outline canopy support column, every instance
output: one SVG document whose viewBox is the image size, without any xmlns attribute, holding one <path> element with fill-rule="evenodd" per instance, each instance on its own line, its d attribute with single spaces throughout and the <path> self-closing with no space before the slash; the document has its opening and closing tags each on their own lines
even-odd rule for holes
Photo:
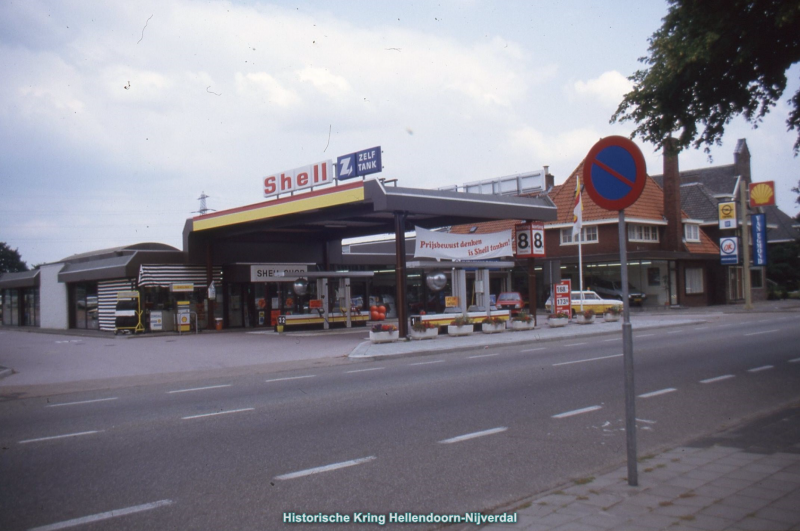
<svg viewBox="0 0 800 531">
<path fill-rule="evenodd" d="M 396 284 L 397 288 L 396 299 L 396 311 L 398 318 L 398 323 L 399 337 L 404 338 L 408 336 L 408 329 L 406 299 L 406 254 L 405 235 L 406 213 L 402 212 L 395 212 L 395 230 L 396 252 Z"/>
</svg>

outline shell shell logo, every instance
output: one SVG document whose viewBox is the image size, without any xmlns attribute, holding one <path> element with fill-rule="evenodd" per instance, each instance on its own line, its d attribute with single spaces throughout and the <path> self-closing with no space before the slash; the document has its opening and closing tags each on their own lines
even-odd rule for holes
<svg viewBox="0 0 800 531">
<path fill-rule="evenodd" d="M 775 203 L 774 182 L 769 180 L 768 182 L 754 183 L 750 185 L 750 207 L 756 207 L 774 205 Z"/>
</svg>

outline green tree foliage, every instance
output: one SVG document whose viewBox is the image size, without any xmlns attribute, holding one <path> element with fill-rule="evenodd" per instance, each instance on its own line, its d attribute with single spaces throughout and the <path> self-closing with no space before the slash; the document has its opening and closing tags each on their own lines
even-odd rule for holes
<svg viewBox="0 0 800 531">
<path fill-rule="evenodd" d="M 770 246 L 769 253 L 769 259 L 767 269 L 767 278 L 775 282 L 782 288 L 789 291 L 797 290 L 800 286 L 800 244 L 793 242 Z"/>
<path fill-rule="evenodd" d="M 16 272 L 28 270 L 27 264 L 22 260 L 18 250 L 12 249 L 4 242 L 0 242 L 0 273 L 9 272 Z"/>
<path fill-rule="evenodd" d="M 670 6 L 662 26 L 649 40 L 649 56 L 638 59 L 649 67 L 639 70 L 629 78 L 634 84 L 633 90 L 625 95 L 610 122 L 633 121 L 638 125 L 632 134 L 663 148 L 666 137 L 676 135 L 676 149 L 705 146 L 706 153 L 713 144 L 720 145 L 725 126 L 736 116 L 741 115 L 756 127 L 782 95 L 787 83 L 786 70 L 800 60 L 800 2 L 796 0 L 669 0 Z M 794 146 L 795 155 L 800 151 L 800 90 L 789 100 L 792 107 L 787 123 L 789 130 L 796 130 L 799 136 Z"/>
</svg>

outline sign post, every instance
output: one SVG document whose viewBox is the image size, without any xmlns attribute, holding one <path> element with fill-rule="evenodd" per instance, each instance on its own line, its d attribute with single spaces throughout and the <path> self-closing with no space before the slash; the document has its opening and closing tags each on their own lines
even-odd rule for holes
<svg viewBox="0 0 800 531">
<path fill-rule="evenodd" d="M 626 241 L 627 237 L 624 209 L 632 205 L 641 195 L 647 178 L 644 158 L 638 147 L 628 138 L 617 136 L 610 136 L 602 139 L 592 147 L 584 162 L 583 175 L 584 186 L 595 203 L 602 208 L 619 211 L 619 237 L 621 276 L 623 304 L 623 347 L 628 482 L 630 486 L 638 486 L 634 373 L 632 331 L 630 320 Z"/>
</svg>

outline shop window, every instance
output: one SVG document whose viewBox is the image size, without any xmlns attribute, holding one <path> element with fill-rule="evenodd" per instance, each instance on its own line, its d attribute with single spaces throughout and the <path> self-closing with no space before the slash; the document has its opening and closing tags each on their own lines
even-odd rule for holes
<svg viewBox="0 0 800 531">
<path fill-rule="evenodd" d="M 703 279 L 703 268 L 685 268 L 685 290 L 686 294 L 700 294 L 704 292 Z"/>
<path fill-rule="evenodd" d="M 590 226 L 586 227 L 582 227 L 581 234 L 582 243 L 596 243 L 599 241 L 598 236 L 598 231 L 597 226 Z M 573 241 L 572 234 L 572 228 L 561 229 L 561 245 L 573 245 L 578 243 L 577 240 Z"/>
<path fill-rule="evenodd" d="M 687 242 L 700 242 L 700 231 L 698 225 L 688 224 L 684 224 L 684 235 Z"/>
<path fill-rule="evenodd" d="M 631 224 L 627 226 L 628 232 L 628 240 L 634 242 L 659 242 L 659 232 L 657 226 Z"/>
<path fill-rule="evenodd" d="M 762 289 L 764 286 L 763 276 L 764 271 L 763 268 L 755 268 L 750 270 L 751 276 L 751 287 L 754 289 Z"/>
</svg>

